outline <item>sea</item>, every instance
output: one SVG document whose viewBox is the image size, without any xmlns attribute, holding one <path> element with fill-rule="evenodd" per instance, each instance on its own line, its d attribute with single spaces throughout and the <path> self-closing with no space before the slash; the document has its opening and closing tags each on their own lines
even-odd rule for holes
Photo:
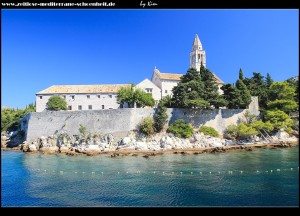
<svg viewBox="0 0 300 216">
<path fill-rule="evenodd" d="M 109 153 L 95 156 L 69 156 L 61 154 L 49 155 L 38 153 L 25 153 L 18 151 L 1 151 L 1 207 L 8 207 L 265 207 L 276 206 L 299 207 L 299 146 L 289 148 L 266 149 L 262 148 L 251 151 L 237 150 L 223 153 L 185 154 L 167 154 L 152 156 L 147 158 L 142 155 L 134 156 L 120 156 L 112 159 Z"/>
</svg>

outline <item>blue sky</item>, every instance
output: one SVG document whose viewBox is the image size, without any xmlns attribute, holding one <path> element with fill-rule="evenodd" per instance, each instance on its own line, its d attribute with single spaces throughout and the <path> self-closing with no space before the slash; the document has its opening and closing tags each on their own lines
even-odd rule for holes
<svg viewBox="0 0 300 216">
<path fill-rule="evenodd" d="M 17 108 L 22 108 L 35 101 L 35 93 L 53 85 L 99 84 L 138 83 L 146 78 L 150 79 L 155 65 L 161 72 L 180 73 L 185 73 L 189 67 L 189 55 L 195 34 L 198 34 L 207 55 L 207 67 L 216 74 L 226 83 L 233 83 L 237 80 L 239 68 L 242 68 L 246 77 L 251 77 L 253 72 L 260 72 L 265 77 L 268 71 L 275 81 L 283 81 L 288 78 L 299 75 L 299 10 L 198 10 L 2 10 L 2 63 L 2 91 L 1 99 L 2 105 Z"/>
</svg>

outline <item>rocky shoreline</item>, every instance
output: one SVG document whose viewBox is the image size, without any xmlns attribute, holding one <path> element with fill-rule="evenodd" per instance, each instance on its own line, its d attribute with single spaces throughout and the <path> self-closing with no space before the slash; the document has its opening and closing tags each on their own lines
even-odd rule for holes
<svg viewBox="0 0 300 216">
<path fill-rule="evenodd" d="M 39 152 L 47 154 L 57 154 L 61 153 L 72 156 L 77 155 L 85 155 L 89 156 L 101 154 L 111 154 L 111 157 L 123 156 L 127 155 L 136 156 L 141 154 L 146 158 L 156 155 L 168 153 L 179 154 L 191 154 L 212 153 L 225 152 L 231 150 L 243 149 L 249 151 L 255 148 L 285 148 L 299 143 L 298 137 L 290 136 L 285 132 L 281 130 L 267 140 L 256 136 L 253 137 L 249 140 L 230 140 L 222 138 L 211 137 L 202 133 L 194 133 L 191 137 L 186 139 L 176 137 L 172 134 L 164 132 L 150 137 L 147 137 L 135 131 L 131 131 L 127 136 L 120 139 L 115 138 L 113 135 L 109 134 L 102 135 L 98 134 L 86 134 L 70 136 L 65 133 L 44 137 L 43 136 L 29 143 L 25 141 L 21 144 L 14 147 L 7 145 L 3 138 L 1 140 L 1 150 L 21 150 L 24 152 Z"/>
</svg>

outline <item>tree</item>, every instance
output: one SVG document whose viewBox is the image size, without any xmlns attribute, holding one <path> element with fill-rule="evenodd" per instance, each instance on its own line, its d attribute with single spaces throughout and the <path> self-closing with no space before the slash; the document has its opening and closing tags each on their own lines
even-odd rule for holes
<svg viewBox="0 0 300 216">
<path fill-rule="evenodd" d="M 296 103 L 295 98 L 296 92 L 295 94 L 295 89 L 288 84 L 288 82 L 275 82 L 270 86 L 269 91 L 269 102 L 267 103 L 267 107 L 269 110 L 273 110 L 278 109 L 283 111 L 287 113 L 297 110 L 298 106 L 297 101 Z"/>
<path fill-rule="evenodd" d="M 273 101 L 269 101 L 267 104 L 268 109 L 272 110 L 277 109 L 284 111 L 285 113 L 289 113 L 296 110 L 298 107 L 298 105 L 296 101 L 292 100 L 283 100 L 285 99 L 279 100 L 277 99 Z"/>
<path fill-rule="evenodd" d="M 291 87 L 294 89 L 295 95 L 294 99 L 298 104 L 299 102 L 299 77 L 297 76 L 298 77 L 293 77 L 286 80 L 286 81 L 289 85 Z"/>
<path fill-rule="evenodd" d="M 266 110 L 264 115 L 264 119 L 266 122 L 268 121 L 273 125 L 274 129 L 278 130 L 283 128 L 287 131 L 291 130 L 292 125 L 293 127 L 293 122 L 288 115 L 284 112 L 280 110 Z"/>
<path fill-rule="evenodd" d="M 218 108 L 226 105 L 227 104 L 223 97 L 224 96 L 219 95 L 218 88 L 218 84 L 217 86 L 216 80 L 212 72 L 208 69 L 203 66 L 203 64 L 201 64 L 200 71 L 201 79 L 204 85 L 204 98 L 202 98 L 206 101 L 211 105 L 212 105 L 216 108 Z"/>
<path fill-rule="evenodd" d="M 265 82 L 267 88 L 269 88 L 272 84 L 274 82 L 269 73 L 267 73 L 267 76 Z"/>
<path fill-rule="evenodd" d="M 239 74 L 239 79 L 243 81 L 244 79 L 244 77 L 242 69 L 240 67 Z"/>
<path fill-rule="evenodd" d="M 249 79 L 250 78 L 245 78 L 243 81 L 246 86 L 250 92 L 250 95 L 254 96 L 258 96 L 259 105 L 262 109 L 266 108 L 266 105 L 268 98 L 266 83 L 264 81 L 264 77 L 258 72 L 253 72 L 253 77 Z"/>
<path fill-rule="evenodd" d="M 153 107 L 155 103 L 155 101 L 150 93 L 147 93 L 145 92 L 141 89 L 137 88 L 136 90 L 135 88 L 134 95 L 134 102 L 136 103 L 137 107 L 143 107 L 148 106 Z"/>
<path fill-rule="evenodd" d="M 180 81 L 177 86 L 174 87 L 172 91 L 173 92 L 172 103 L 174 107 L 183 108 L 209 108 L 209 103 L 202 103 L 204 99 L 204 84 L 201 80 L 199 72 L 195 69 L 194 68 L 190 68 L 185 75 L 182 76 Z M 202 105 L 205 104 L 204 106 Z"/>
<path fill-rule="evenodd" d="M 224 85 L 220 88 L 222 89 L 224 93 L 223 95 L 224 99 L 228 102 L 227 107 L 227 108 L 231 109 L 235 109 L 239 108 L 239 103 L 240 105 L 239 99 L 240 93 L 238 89 L 233 85 L 231 84 L 228 84 Z"/>
<path fill-rule="evenodd" d="M 117 102 L 118 104 L 122 104 L 127 103 L 129 108 L 132 107 L 130 108 L 134 107 L 134 103 L 135 104 L 138 106 L 136 107 L 152 106 L 150 107 L 154 106 L 155 102 L 151 94 L 144 92 L 142 89 L 136 88 L 136 90 L 132 84 L 130 87 L 124 87 L 120 89 L 117 93 Z"/>
<path fill-rule="evenodd" d="M 48 101 L 46 105 L 48 111 L 49 110 L 55 111 L 62 110 L 67 110 L 67 104 L 65 100 L 61 97 L 57 95 L 53 95 L 55 96 L 51 96 Z"/>
<path fill-rule="evenodd" d="M 167 110 L 165 106 L 164 105 L 162 100 L 160 100 L 160 103 L 159 101 L 158 106 L 156 112 L 154 116 L 154 127 L 156 132 L 160 132 L 163 128 L 164 126 L 167 122 L 168 117 L 167 112 Z"/>
<path fill-rule="evenodd" d="M 9 131 L 9 132 L 18 130 L 19 128 L 19 123 L 21 119 L 31 112 L 35 112 L 36 108 L 34 103 L 27 105 L 26 108 L 22 109 L 5 108 L 1 110 L 1 131 Z"/>
<path fill-rule="evenodd" d="M 270 101 L 276 100 L 277 99 L 281 100 L 282 99 L 290 100 L 294 100 L 295 92 L 295 90 L 286 82 L 275 82 L 270 86 L 269 97 Z"/>
<path fill-rule="evenodd" d="M 238 79 L 236 83 L 236 88 L 238 89 L 239 93 L 238 102 L 239 100 L 239 108 L 246 109 L 249 104 L 250 104 L 251 100 L 251 96 L 249 91 L 246 86 L 241 79 Z"/>
</svg>

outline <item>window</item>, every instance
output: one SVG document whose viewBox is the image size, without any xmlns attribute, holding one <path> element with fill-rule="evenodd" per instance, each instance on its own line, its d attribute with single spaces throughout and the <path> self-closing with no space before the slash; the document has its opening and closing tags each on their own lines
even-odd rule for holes
<svg viewBox="0 0 300 216">
<path fill-rule="evenodd" d="M 112 98 L 112 95 L 109 95 L 109 98 Z"/>
<path fill-rule="evenodd" d="M 63 98 L 66 99 L 66 97 L 67 96 L 63 95 Z"/>
<path fill-rule="evenodd" d="M 43 96 L 39 96 L 41 100 L 43 97 Z"/>
<path fill-rule="evenodd" d="M 73 100 L 75 97 L 74 95 L 70 97 L 72 97 Z"/>
<path fill-rule="evenodd" d="M 100 99 L 100 95 L 98 95 L 99 100 Z"/>
<path fill-rule="evenodd" d="M 168 93 L 167 89 L 166 91 L 165 89 L 165 93 Z"/>
<path fill-rule="evenodd" d="M 87 95 L 87 99 L 90 99 L 90 95 Z"/>
<path fill-rule="evenodd" d="M 104 105 L 102 105 L 102 109 L 104 109 Z"/>
<path fill-rule="evenodd" d="M 72 110 L 72 106 L 68 106 L 68 110 Z"/>
<path fill-rule="evenodd" d="M 91 110 L 92 110 L 92 105 L 88 105 L 88 109 Z"/>
<path fill-rule="evenodd" d="M 78 110 L 82 110 L 82 105 L 78 105 Z"/>
<path fill-rule="evenodd" d="M 148 93 L 152 93 L 152 88 L 146 88 L 146 92 Z"/>
</svg>

